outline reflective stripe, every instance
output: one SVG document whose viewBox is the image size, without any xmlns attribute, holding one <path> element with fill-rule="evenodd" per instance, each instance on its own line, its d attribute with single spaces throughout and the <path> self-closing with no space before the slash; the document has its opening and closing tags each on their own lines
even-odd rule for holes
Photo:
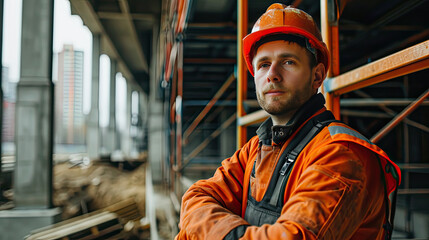
<svg viewBox="0 0 429 240">
<path fill-rule="evenodd" d="M 337 134 L 345 134 L 350 135 L 365 141 L 371 144 L 373 144 L 372 142 L 365 137 L 359 133 L 355 131 L 345 127 L 341 126 L 329 126 L 328 128 L 331 136 L 333 136 Z"/>
</svg>

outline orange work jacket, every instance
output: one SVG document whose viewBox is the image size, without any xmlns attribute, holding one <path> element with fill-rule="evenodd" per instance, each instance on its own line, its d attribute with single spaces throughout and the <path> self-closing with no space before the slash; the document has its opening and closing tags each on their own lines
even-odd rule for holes
<svg viewBox="0 0 429 240">
<path fill-rule="evenodd" d="M 382 239 L 384 235 L 383 225 L 386 220 L 386 209 L 384 179 L 386 179 L 386 190 L 389 195 L 400 182 L 399 168 L 389 159 L 385 152 L 360 134 L 343 123 L 333 122 L 326 127 L 309 142 L 299 155 L 291 172 L 284 193 L 284 203 L 280 216 L 274 224 L 265 224 L 261 226 L 248 226 L 240 239 L 363 239 Z M 282 144 L 261 145 L 259 136 L 255 136 L 231 157 L 224 160 L 211 179 L 197 181 L 183 195 L 179 227 L 180 231 L 175 239 L 222 239 L 233 230 L 240 226 L 250 225 L 244 218 L 250 183 L 251 197 L 258 201 L 262 199 L 270 182 L 272 174 L 282 152 L 300 129 L 299 128 Z M 310 117 L 320 114 L 326 110 L 323 106 Z M 251 171 L 255 163 L 255 177 L 251 176 Z M 309 118 L 299 126 L 301 127 Z"/>
</svg>

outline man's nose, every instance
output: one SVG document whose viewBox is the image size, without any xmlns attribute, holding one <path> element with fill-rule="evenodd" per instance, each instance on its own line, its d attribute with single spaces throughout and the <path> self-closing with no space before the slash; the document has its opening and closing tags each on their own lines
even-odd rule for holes
<svg viewBox="0 0 429 240">
<path fill-rule="evenodd" d="M 279 67 L 277 63 L 272 63 L 269 70 L 267 77 L 267 81 L 272 82 L 277 82 L 281 81 L 281 76 L 279 71 Z"/>
</svg>

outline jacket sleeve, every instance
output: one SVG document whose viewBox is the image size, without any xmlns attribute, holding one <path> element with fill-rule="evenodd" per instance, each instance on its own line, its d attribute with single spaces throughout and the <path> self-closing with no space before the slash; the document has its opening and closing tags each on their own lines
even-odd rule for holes
<svg viewBox="0 0 429 240">
<path fill-rule="evenodd" d="M 244 219 L 240 217 L 242 209 L 243 181 L 245 171 L 249 156 L 249 143 L 239 150 L 230 158 L 226 159 L 222 162 L 222 166 L 218 168 L 212 178 L 205 180 L 201 180 L 192 185 L 183 196 L 182 201 L 179 227 L 180 231 L 175 239 L 222 239 L 233 229 L 240 225 L 249 225 Z"/>
<path fill-rule="evenodd" d="M 286 201 L 279 219 L 273 225 L 251 226 L 247 227 L 242 239 L 348 239 L 354 234 L 368 214 L 372 212 L 384 212 L 379 210 L 383 205 L 383 197 L 380 179 L 380 172 L 375 154 L 360 145 L 349 142 L 341 142 L 339 143 L 332 143 L 318 148 L 310 154 L 303 156 L 305 164 L 299 171 L 296 183 L 292 183 L 295 187 Z M 382 226 L 383 216 L 380 217 L 373 224 L 374 231 L 379 232 Z M 370 183 L 373 190 L 367 190 Z"/>
</svg>

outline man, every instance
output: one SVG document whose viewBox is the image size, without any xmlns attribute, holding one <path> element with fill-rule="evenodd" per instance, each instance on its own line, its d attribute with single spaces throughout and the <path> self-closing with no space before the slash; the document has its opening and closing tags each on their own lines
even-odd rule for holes
<svg viewBox="0 0 429 240">
<path fill-rule="evenodd" d="M 280 4 L 272 4 L 255 24 L 251 33 L 243 39 L 245 59 L 249 70 L 254 77 L 258 103 L 271 116 L 257 129 L 257 134 L 231 157 L 223 161 L 212 178 L 195 182 L 183 196 L 178 239 L 382 239 L 390 236 L 392 226 L 389 217 L 390 202 L 387 196 L 397 188 L 400 181 L 399 169 L 383 151 L 360 134 L 344 124 L 334 120 L 332 114 L 325 109 L 323 95 L 317 93 L 329 67 L 329 53 L 312 18 L 301 10 Z"/>
</svg>

